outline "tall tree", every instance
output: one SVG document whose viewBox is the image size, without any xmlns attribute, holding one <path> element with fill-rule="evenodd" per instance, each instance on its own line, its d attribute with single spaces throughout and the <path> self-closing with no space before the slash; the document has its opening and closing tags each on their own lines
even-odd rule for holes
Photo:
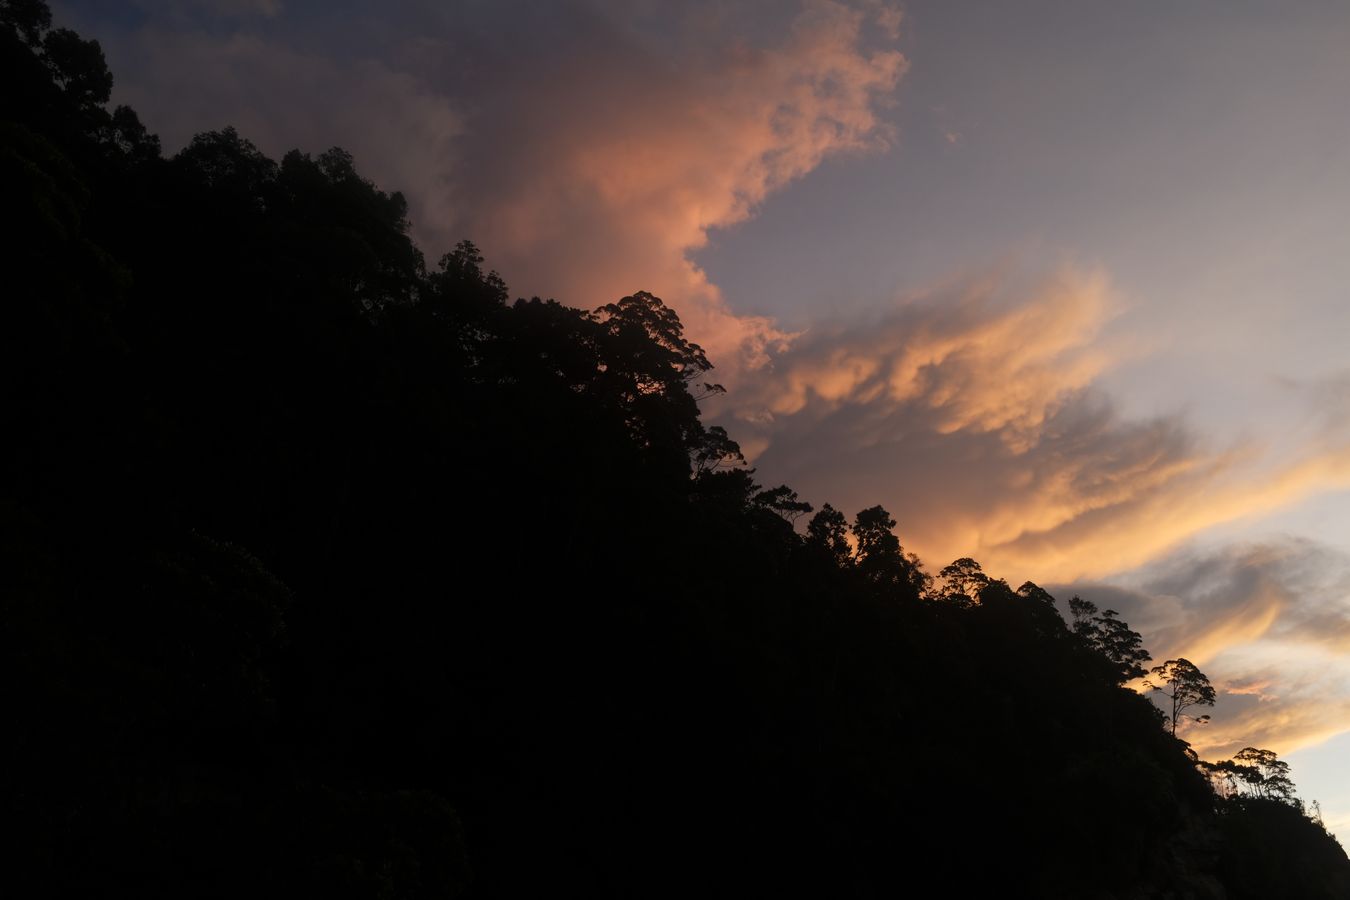
<svg viewBox="0 0 1350 900">
<path fill-rule="evenodd" d="M 877 505 L 861 511 L 856 515 L 852 529 L 857 544 L 856 557 L 860 568 L 870 572 L 877 572 L 900 564 L 903 560 L 901 544 L 892 530 L 897 523 L 882 506 Z"/>
<path fill-rule="evenodd" d="M 1201 724 L 1207 723 L 1211 717 L 1207 714 L 1196 716 L 1185 715 L 1185 710 L 1199 706 L 1214 706 L 1215 691 L 1208 679 L 1195 665 L 1185 658 L 1176 658 L 1151 669 L 1145 684 L 1153 690 L 1161 693 L 1171 701 L 1171 712 L 1167 719 L 1172 734 L 1175 738 L 1178 723 L 1181 718 L 1189 718 Z"/>
<path fill-rule="evenodd" d="M 882 506 L 878 505 L 862 510 L 856 515 L 852 528 L 856 546 L 855 554 L 857 569 L 875 583 L 900 588 L 917 598 L 926 587 L 927 577 L 921 570 L 918 559 L 914 554 L 906 554 L 893 530 L 897 522 Z"/>
</svg>

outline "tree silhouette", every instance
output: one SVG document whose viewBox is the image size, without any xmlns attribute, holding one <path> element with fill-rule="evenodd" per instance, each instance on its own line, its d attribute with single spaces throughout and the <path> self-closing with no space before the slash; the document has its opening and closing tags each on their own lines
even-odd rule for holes
<svg viewBox="0 0 1350 900">
<path fill-rule="evenodd" d="M 751 496 L 751 502 L 755 505 L 774 512 L 789 522 L 794 522 L 803 515 L 812 512 L 812 505 L 801 500 L 796 491 L 784 484 L 775 488 L 762 490 Z"/>
<path fill-rule="evenodd" d="M 1054 610 L 1055 598 L 1034 582 L 1027 581 L 1018 587 L 1016 593 L 1025 599 L 1030 600 L 1049 610 Z"/>
<path fill-rule="evenodd" d="M 897 523 L 882 506 L 878 505 L 857 512 L 852 527 L 855 546 L 854 559 L 857 571 L 875 585 L 901 589 L 905 593 L 917 598 L 927 586 L 927 576 L 920 568 L 917 557 L 912 554 L 906 555 L 897 536 L 891 531 Z"/>
<path fill-rule="evenodd" d="M 8 0 L 0 4 L 0 23 L 13 29 L 29 45 L 39 45 L 42 34 L 51 27 L 52 19 L 50 10 L 44 0 Z"/>
<path fill-rule="evenodd" d="M 897 523 L 882 506 L 877 505 L 857 512 L 851 529 L 856 542 L 856 557 L 858 565 L 865 570 L 878 572 L 888 567 L 898 565 L 903 561 L 901 544 L 892 530 Z"/>
<path fill-rule="evenodd" d="M 967 606 L 979 602 L 981 592 L 990 585 L 991 579 L 983 571 L 979 563 L 970 558 L 959 558 L 939 571 L 938 580 L 941 585 L 935 598 L 959 605 Z"/>
<path fill-rule="evenodd" d="M 696 473 L 711 472 L 724 465 L 745 464 L 745 458 L 738 443 L 730 438 L 723 426 L 711 426 L 706 431 L 703 441 L 695 448 L 693 456 Z"/>
<path fill-rule="evenodd" d="M 1171 711 L 1167 719 L 1173 738 L 1180 718 L 1190 718 L 1200 724 L 1206 724 L 1211 717 L 1207 714 L 1196 716 L 1183 715 L 1185 710 L 1197 706 L 1213 706 L 1215 699 L 1215 691 L 1208 679 L 1194 664 L 1184 658 L 1176 658 L 1150 669 L 1145 685 L 1153 690 L 1161 693 L 1170 700 Z"/>
<path fill-rule="evenodd" d="M 1075 595 L 1069 601 L 1068 605 L 1073 622 L 1072 629 L 1078 636 L 1088 639 L 1094 630 L 1093 620 L 1098 611 L 1098 607 L 1093 603 Z"/>
<path fill-rule="evenodd" d="M 843 513 L 827 503 L 810 519 L 807 528 L 808 541 L 811 545 L 821 550 L 840 567 L 852 564 L 852 550 L 847 539 L 848 527 L 847 519 Z"/>
<path fill-rule="evenodd" d="M 1115 669 L 1117 681 L 1121 683 L 1145 676 L 1143 665 L 1151 656 L 1142 646 L 1142 636 L 1128 627 L 1115 610 L 1105 610 L 1099 614 L 1096 605 L 1075 595 L 1068 603 L 1073 620 L 1073 632 L 1085 643 L 1108 660 Z"/>
<path fill-rule="evenodd" d="M 1290 803 L 1295 803 L 1295 787 L 1291 777 L 1289 764 L 1278 759 L 1277 755 L 1272 751 L 1247 746 L 1235 754 L 1231 761 L 1235 777 L 1243 784 L 1250 795 Z"/>
</svg>

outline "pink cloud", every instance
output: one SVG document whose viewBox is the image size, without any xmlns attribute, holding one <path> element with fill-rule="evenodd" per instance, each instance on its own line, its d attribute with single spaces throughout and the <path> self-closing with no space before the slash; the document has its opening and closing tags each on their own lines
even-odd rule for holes
<svg viewBox="0 0 1350 900">
<path fill-rule="evenodd" d="M 456 225 L 475 236 L 517 291 L 548 293 L 576 306 L 590 307 L 640 288 L 657 293 L 680 312 L 689 333 L 724 370 L 759 367 L 790 338 L 768 318 L 739 315 L 689 255 L 706 244 L 709 230 L 742 223 L 772 193 L 811 171 L 832 154 L 883 150 L 892 136 L 877 111 L 906 69 L 905 59 L 894 49 L 864 50 L 862 45 L 869 18 L 865 11 L 829 0 L 807 3 L 781 43 L 767 48 L 731 43 L 678 59 L 652 57 L 621 46 L 601 57 L 568 60 L 530 80 L 528 89 L 493 99 L 495 107 L 467 139 L 491 141 L 493 177 L 456 217 Z M 507 118 L 531 124 L 519 141 L 501 142 L 496 126 Z"/>
</svg>

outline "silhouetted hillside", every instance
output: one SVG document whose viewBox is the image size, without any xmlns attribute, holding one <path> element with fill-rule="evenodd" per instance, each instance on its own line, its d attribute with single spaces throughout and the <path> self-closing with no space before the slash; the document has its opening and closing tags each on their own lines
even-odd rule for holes
<svg viewBox="0 0 1350 900">
<path fill-rule="evenodd" d="M 4 185 L 6 327 L 0 330 L 5 431 L 0 526 L 4 808 L 13 828 L 4 875 L 7 896 L 587 897 L 754 896 L 1331 897 L 1350 895 L 1350 866 L 1336 842 L 1289 799 L 1220 798 L 1148 699 L 1120 686 L 1146 657 L 1126 624 L 1085 608 L 1073 629 L 1033 583 L 1014 590 L 964 559 L 931 578 L 901 546 L 880 506 L 850 517 L 756 483 L 727 433 L 701 423 L 698 400 L 721 390 L 672 310 L 643 292 L 587 312 L 536 299 L 515 301 L 467 241 L 428 267 L 408 236 L 405 200 L 365 181 L 342 150 L 270 160 L 230 128 L 202 135 L 168 160 L 128 108 L 107 109 L 111 81 L 97 44 L 53 27 L 37 0 L 0 0 L 0 184 Z"/>
</svg>

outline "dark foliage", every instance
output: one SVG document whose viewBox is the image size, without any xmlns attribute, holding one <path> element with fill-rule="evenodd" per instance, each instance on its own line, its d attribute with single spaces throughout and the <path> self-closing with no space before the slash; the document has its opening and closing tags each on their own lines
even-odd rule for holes
<svg viewBox="0 0 1350 900">
<path fill-rule="evenodd" d="M 1299 807 L 1279 800 L 1259 797 L 1245 797 L 1227 801 L 1221 806 L 1218 818 L 1221 837 L 1218 871 L 1233 900 L 1293 900 L 1297 898 L 1350 897 L 1350 874 L 1346 871 L 1345 854 L 1339 843 L 1316 822 L 1307 818 Z"/>
<path fill-rule="evenodd" d="M 270 160 L 231 128 L 201 135 L 170 160 L 127 108 L 105 109 L 111 81 L 97 44 L 57 29 L 37 0 L 0 0 L 0 184 L 4 184 L 6 328 L 0 329 L 0 395 L 5 413 L 0 529 L 4 808 L 11 829 L 3 875 L 7 896 L 319 896 L 394 897 L 896 895 L 1091 896 L 1310 896 L 1345 877 L 1336 843 L 1287 805 L 1221 804 L 1147 699 L 1118 685 L 1140 662 L 1132 632 L 1105 613 L 1100 637 L 1074 636 L 1036 584 L 1013 590 L 964 559 L 943 570 L 938 589 L 896 539 L 890 514 L 876 506 L 848 519 L 826 504 L 799 536 L 792 523 L 812 509 L 789 488 L 757 485 L 728 433 L 699 419 L 711 364 L 659 299 L 640 292 L 588 313 L 538 299 L 516 301 L 468 241 L 428 268 L 410 239 L 404 199 L 370 185 L 341 150 Z M 1241 893 L 1283 866 L 1301 866 L 1299 894 Z"/>
</svg>

